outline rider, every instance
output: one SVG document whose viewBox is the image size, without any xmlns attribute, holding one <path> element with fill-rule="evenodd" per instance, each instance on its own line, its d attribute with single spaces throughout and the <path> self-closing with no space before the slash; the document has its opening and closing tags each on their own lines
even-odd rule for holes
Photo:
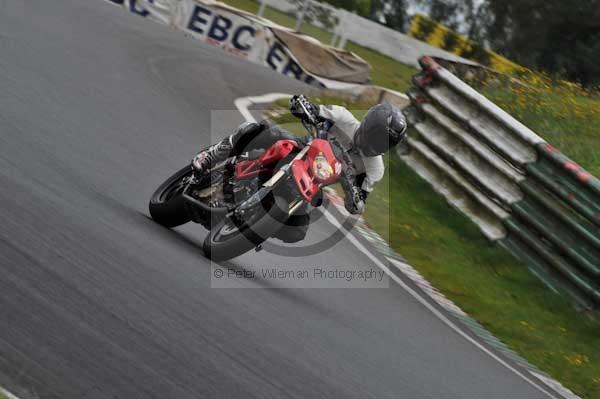
<svg viewBox="0 0 600 399">
<path fill-rule="evenodd" d="M 330 126 L 329 135 L 336 139 L 352 160 L 352 166 L 345 164 L 340 181 L 345 193 L 345 208 L 352 214 L 362 213 L 366 199 L 376 183 L 383 178 L 384 170 L 383 154 L 390 148 L 405 140 L 407 123 L 404 116 L 398 108 L 388 103 L 378 104 L 369 109 L 361 123 L 345 107 L 334 105 L 313 105 L 304 94 L 290 98 L 289 106 L 291 113 L 302 120 L 307 121 L 311 119 L 311 115 L 306 115 L 305 109 L 312 113 L 312 117 L 320 122 L 328 121 Z M 264 123 L 246 123 L 241 124 L 233 134 L 197 154 L 192 161 L 194 169 L 200 172 L 208 170 L 218 163 L 230 157 L 250 150 L 267 148 L 277 141 L 283 139 L 297 140 L 299 138 L 268 124 Z M 309 222 L 308 214 L 294 215 L 285 224 L 290 227 L 281 230 L 276 236 L 286 242 L 294 242 L 302 240 L 306 233 Z"/>
</svg>

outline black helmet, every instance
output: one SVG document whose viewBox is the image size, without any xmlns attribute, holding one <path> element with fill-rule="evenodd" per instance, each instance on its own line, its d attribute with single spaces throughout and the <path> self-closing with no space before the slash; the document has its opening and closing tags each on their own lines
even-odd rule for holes
<svg viewBox="0 0 600 399">
<path fill-rule="evenodd" d="M 384 153 L 391 147 L 395 146 L 404 139 L 407 125 L 405 117 L 398 108 L 388 103 L 384 103 L 373 106 L 368 111 L 356 132 L 354 138 L 354 144 L 361 152 L 364 156 L 376 156 Z"/>
</svg>

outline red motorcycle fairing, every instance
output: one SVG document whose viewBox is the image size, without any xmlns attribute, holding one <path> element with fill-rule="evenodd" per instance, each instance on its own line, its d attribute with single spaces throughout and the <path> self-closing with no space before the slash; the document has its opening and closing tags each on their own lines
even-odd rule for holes
<svg viewBox="0 0 600 399">
<path fill-rule="evenodd" d="M 292 174 L 301 195 L 305 200 L 311 202 L 314 197 L 319 191 L 322 185 L 326 185 L 335 181 L 339 178 L 342 168 L 342 164 L 338 161 L 333 152 L 331 145 L 327 140 L 319 139 L 314 139 L 311 143 L 305 158 L 294 160 L 291 166 Z M 322 169 L 326 169 L 324 174 Z"/>
<path fill-rule="evenodd" d="M 292 140 L 279 140 L 270 147 L 256 160 L 245 161 L 241 161 L 236 164 L 235 172 L 235 176 L 238 180 L 251 178 L 263 172 L 268 172 L 272 170 L 272 166 L 282 159 L 288 156 L 294 150 L 299 148 L 299 144 Z"/>
</svg>

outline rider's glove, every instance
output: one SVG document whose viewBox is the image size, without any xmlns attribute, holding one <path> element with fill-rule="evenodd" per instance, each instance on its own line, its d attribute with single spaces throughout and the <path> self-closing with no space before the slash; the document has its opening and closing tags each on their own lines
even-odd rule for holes
<svg viewBox="0 0 600 399">
<path fill-rule="evenodd" d="M 301 105 L 302 103 L 308 111 L 312 113 L 312 118 L 316 120 L 319 114 L 319 109 L 317 105 L 312 104 L 306 96 L 302 95 L 294 95 L 289 101 L 289 108 L 291 113 L 300 119 L 308 122 L 311 118 L 306 113 L 304 109 Z"/>
<path fill-rule="evenodd" d="M 348 212 L 352 214 L 362 214 L 365 205 L 364 201 L 366 197 L 363 193 L 364 191 L 354 185 L 349 193 L 347 193 L 344 199 L 345 207 Z"/>
</svg>

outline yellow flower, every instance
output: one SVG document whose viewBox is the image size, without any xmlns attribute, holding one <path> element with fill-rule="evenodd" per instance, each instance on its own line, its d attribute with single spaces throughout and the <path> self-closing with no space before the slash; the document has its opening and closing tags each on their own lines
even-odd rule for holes
<svg viewBox="0 0 600 399">
<path fill-rule="evenodd" d="M 571 356 L 564 356 L 564 357 L 571 366 L 578 367 L 582 366 L 585 363 L 589 363 L 589 360 L 587 356 L 575 353 Z"/>
</svg>

